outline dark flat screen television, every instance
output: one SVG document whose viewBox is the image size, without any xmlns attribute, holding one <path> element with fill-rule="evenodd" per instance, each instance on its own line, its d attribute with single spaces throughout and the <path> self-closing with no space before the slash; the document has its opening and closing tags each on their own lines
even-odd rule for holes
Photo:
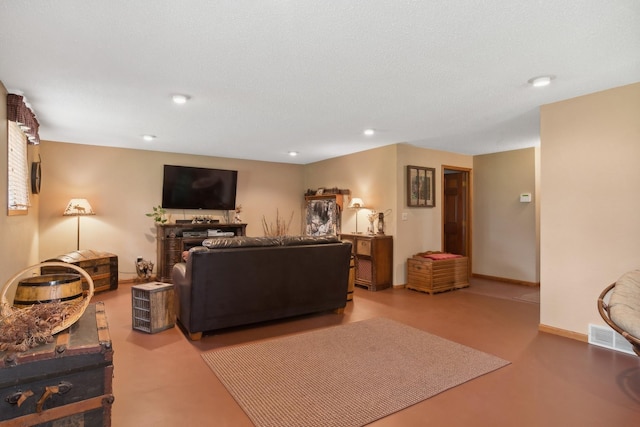
<svg viewBox="0 0 640 427">
<path fill-rule="evenodd" d="M 197 209 L 220 210 L 235 210 L 237 181 L 237 171 L 172 165 L 164 165 L 162 207 L 170 209 Z"/>
</svg>

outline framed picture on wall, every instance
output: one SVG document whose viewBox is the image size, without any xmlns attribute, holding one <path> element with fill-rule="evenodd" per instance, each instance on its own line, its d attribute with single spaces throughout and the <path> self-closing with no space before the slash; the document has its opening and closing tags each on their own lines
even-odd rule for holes
<svg viewBox="0 0 640 427">
<path fill-rule="evenodd" d="M 305 216 L 306 220 L 305 229 L 305 234 L 311 236 L 315 236 L 336 235 L 340 233 L 341 224 L 340 211 L 340 207 L 337 203 L 335 197 L 329 197 L 318 199 L 308 199 L 306 202 L 306 209 Z"/>
<path fill-rule="evenodd" d="M 435 168 L 422 167 L 409 165 L 407 168 L 407 207 L 435 207 Z"/>
</svg>

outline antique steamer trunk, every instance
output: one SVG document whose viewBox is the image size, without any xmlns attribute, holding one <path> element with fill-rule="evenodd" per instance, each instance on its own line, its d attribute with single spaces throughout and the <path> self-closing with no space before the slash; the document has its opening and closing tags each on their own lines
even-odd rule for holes
<svg viewBox="0 0 640 427">
<path fill-rule="evenodd" d="M 94 288 L 95 292 L 118 289 L 118 257 L 112 253 L 90 250 L 77 250 L 46 261 L 54 261 L 70 263 L 82 268 L 91 276 L 94 282 Z M 76 273 L 74 270 L 61 267 L 45 267 L 41 269 L 41 274 L 48 274 L 64 272 L 67 273 Z M 86 291 L 88 285 L 83 277 L 83 286 Z"/>
<path fill-rule="evenodd" d="M 88 305 L 81 318 L 69 328 L 55 335 L 53 342 L 40 345 L 24 352 L 14 353 L 4 351 L 0 353 L 0 426 L 77 427 L 111 426 L 111 407 L 114 400 L 112 392 L 113 362 L 113 351 L 103 302 Z"/>
<path fill-rule="evenodd" d="M 407 289 L 411 289 L 429 293 L 429 294 L 467 287 L 469 286 L 468 279 L 468 257 L 463 257 L 439 260 L 434 260 L 419 256 L 415 256 L 407 260 Z"/>
</svg>

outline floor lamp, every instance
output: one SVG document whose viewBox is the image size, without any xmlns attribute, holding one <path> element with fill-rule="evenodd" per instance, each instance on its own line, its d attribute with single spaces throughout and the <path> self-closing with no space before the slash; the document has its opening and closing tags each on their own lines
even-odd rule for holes
<svg viewBox="0 0 640 427">
<path fill-rule="evenodd" d="M 79 250 L 80 234 L 80 216 L 91 215 L 96 215 L 87 199 L 71 199 L 68 204 L 62 216 L 77 216 L 77 250 Z"/>
<path fill-rule="evenodd" d="M 358 214 L 360 209 L 365 208 L 363 201 L 361 198 L 354 198 L 356 197 L 352 198 L 348 206 L 350 208 L 356 209 L 356 229 L 355 234 L 359 234 L 358 229 Z"/>
</svg>

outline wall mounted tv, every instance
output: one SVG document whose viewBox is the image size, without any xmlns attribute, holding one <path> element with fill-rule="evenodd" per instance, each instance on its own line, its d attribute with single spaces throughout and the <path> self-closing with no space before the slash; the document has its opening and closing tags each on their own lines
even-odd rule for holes
<svg viewBox="0 0 640 427">
<path fill-rule="evenodd" d="M 172 165 L 164 165 L 162 207 L 170 209 L 197 209 L 220 210 L 235 210 L 237 181 L 237 171 Z"/>
</svg>

